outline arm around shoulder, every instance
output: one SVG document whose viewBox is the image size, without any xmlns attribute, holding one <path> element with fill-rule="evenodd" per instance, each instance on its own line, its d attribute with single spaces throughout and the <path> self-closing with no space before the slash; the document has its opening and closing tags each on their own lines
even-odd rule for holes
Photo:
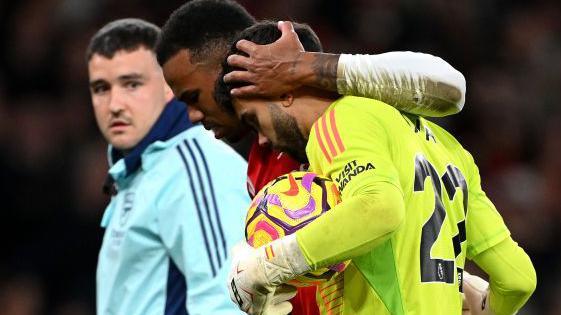
<svg viewBox="0 0 561 315">
<path fill-rule="evenodd" d="M 378 99 L 403 111 L 424 116 L 439 117 L 457 113 L 462 110 L 465 100 L 466 84 L 464 76 L 443 59 L 429 54 L 402 51 L 373 55 L 356 55 L 342 54 L 339 59 L 337 71 L 337 88 L 339 93 L 345 95 L 352 95 Z"/>
</svg>

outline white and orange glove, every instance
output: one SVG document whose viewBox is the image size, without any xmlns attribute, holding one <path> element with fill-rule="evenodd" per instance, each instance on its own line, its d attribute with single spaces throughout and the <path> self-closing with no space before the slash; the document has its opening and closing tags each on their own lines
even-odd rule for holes
<svg viewBox="0 0 561 315">
<path fill-rule="evenodd" d="M 463 306 L 465 311 L 466 305 L 469 310 L 469 314 L 474 315 L 494 315 L 495 313 L 490 309 L 489 296 L 489 283 L 481 278 L 477 276 L 469 274 L 468 272 L 464 271 L 463 274 L 463 284 L 462 282 L 464 297 L 464 304 L 468 304 Z"/>
<path fill-rule="evenodd" d="M 273 315 L 288 314 L 293 308 L 288 300 L 295 296 L 295 291 L 281 285 L 297 276 L 310 271 L 310 267 L 307 263 L 301 251 L 294 235 L 289 235 L 276 240 L 262 247 L 255 249 L 244 242 L 237 244 L 233 251 L 232 265 L 227 284 L 232 301 L 236 303 L 241 310 L 251 315 Z"/>
</svg>

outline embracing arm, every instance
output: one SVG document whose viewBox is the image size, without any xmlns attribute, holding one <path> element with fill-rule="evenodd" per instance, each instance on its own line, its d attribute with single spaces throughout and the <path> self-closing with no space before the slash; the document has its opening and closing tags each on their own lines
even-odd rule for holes
<svg viewBox="0 0 561 315">
<path fill-rule="evenodd" d="M 395 107 L 402 111 L 427 116 L 441 117 L 459 112 L 464 105 L 466 85 L 463 75 L 442 59 L 428 54 L 408 52 L 392 52 L 376 55 L 364 55 L 332 54 L 317 52 L 305 52 L 291 23 L 280 21 L 279 25 L 282 35 L 280 39 L 270 45 L 259 45 L 243 40 L 237 43 L 237 48 L 248 54 L 248 57 L 237 55 L 229 56 L 228 61 L 231 65 L 246 69 L 246 71 L 234 71 L 225 76 L 225 81 L 246 81 L 252 84 L 231 91 L 235 95 L 268 95 L 281 94 L 301 86 L 311 86 L 332 91 L 336 91 L 343 95 L 352 95 L 378 99 Z"/>
<path fill-rule="evenodd" d="M 340 55 L 337 71 L 337 89 L 340 94 L 363 96 L 380 100 L 393 106 L 402 111 L 427 116 L 439 117 L 459 112 L 463 107 L 465 99 L 465 80 L 462 74 L 440 58 L 428 54 L 409 52 L 389 52 L 384 54 L 374 55 Z"/>
</svg>

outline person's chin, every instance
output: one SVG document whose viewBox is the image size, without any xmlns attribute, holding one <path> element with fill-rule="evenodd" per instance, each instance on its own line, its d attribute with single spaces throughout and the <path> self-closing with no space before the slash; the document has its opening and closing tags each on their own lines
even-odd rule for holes
<svg viewBox="0 0 561 315">
<path fill-rule="evenodd" d="M 110 139 L 109 143 L 116 149 L 122 151 L 126 151 L 130 150 L 136 146 L 136 144 L 133 140 L 126 138 L 122 135 L 118 135 Z"/>
</svg>

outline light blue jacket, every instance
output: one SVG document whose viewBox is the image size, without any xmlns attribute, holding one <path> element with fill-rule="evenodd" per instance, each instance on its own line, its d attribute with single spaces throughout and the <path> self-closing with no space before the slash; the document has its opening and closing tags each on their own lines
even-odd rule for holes
<svg viewBox="0 0 561 315">
<path fill-rule="evenodd" d="M 230 300 L 226 286 L 226 279 L 230 264 L 230 248 L 244 237 L 244 220 L 249 201 L 245 188 L 247 163 L 227 145 L 214 139 L 213 135 L 202 128 L 179 121 L 184 126 L 172 133 L 172 137 L 165 140 L 147 141 L 135 160 L 128 157 L 119 160 L 111 167 L 109 173 L 118 191 L 106 208 L 101 225 L 106 228 L 97 268 L 97 314 L 127 315 L 172 314 L 240 314 L 236 305 Z M 162 116 L 187 115 L 175 103 L 185 107 L 182 103 L 171 102 Z M 159 120 L 154 129 L 170 123 L 164 117 Z M 175 110 L 170 110 L 169 106 L 176 106 Z M 166 139 L 165 135 L 154 138 Z"/>
</svg>

